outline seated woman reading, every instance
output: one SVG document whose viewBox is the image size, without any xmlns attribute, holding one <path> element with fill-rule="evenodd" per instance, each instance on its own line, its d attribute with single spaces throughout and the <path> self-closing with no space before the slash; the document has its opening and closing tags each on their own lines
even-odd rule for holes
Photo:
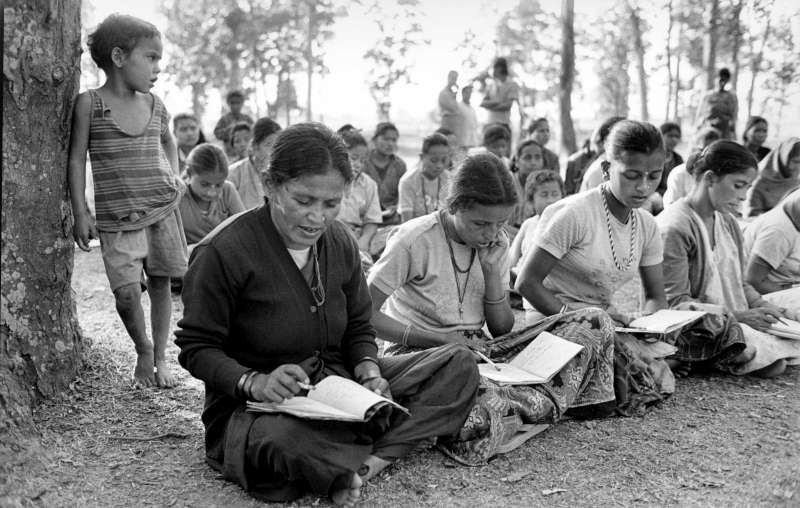
<svg viewBox="0 0 800 508">
<path fill-rule="evenodd" d="M 206 396 L 203 414 L 207 462 L 231 481 L 237 482 L 254 496 L 266 501 L 290 501 L 308 491 L 329 497 L 337 505 L 352 506 L 358 499 L 363 482 L 428 438 L 457 434 L 473 406 L 479 378 L 471 353 L 463 346 L 455 344 L 403 357 L 378 359 L 374 328 L 370 323 L 372 309 L 355 239 L 343 224 L 334 220 L 352 172 L 346 148 L 339 137 L 320 124 L 297 124 L 282 131 L 277 137 L 266 176 L 267 204 L 229 219 L 199 243 L 192 254 L 183 289 L 184 314 L 176 332 L 180 364 L 205 384 Z M 348 378 L 409 408 L 411 416 L 395 411 L 385 420 L 368 424 L 302 419 L 287 415 L 246 412 L 246 401 L 281 402 L 302 392 L 300 383 L 315 383 L 332 374 Z"/>
<path fill-rule="evenodd" d="M 664 260 L 664 275 L 666 294 L 671 307 L 688 306 L 720 315 L 732 314 L 738 324 L 725 325 L 684 344 L 684 360 L 689 367 L 701 362 L 734 374 L 754 373 L 769 376 L 781 374 L 789 360 L 800 359 L 800 342 L 777 338 L 764 332 L 784 314 L 785 310 L 767 302 L 744 278 L 745 257 L 741 231 L 734 216 L 740 209 L 757 174 L 757 161 L 748 149 L 732 141 L 720 139 L 705 148 L 695 163 L 695 185 L 689 196 L 677 202 L 657 218 L 665 245 Z M 741 352 L 735 356 L 724 353 L 735 348 Z"/>
<path fill-rule="evenodd" d="M 800 287 L 800 187 L 786 196 L 778 206 L 756 218 L 745 227 L 744 236 L 745 249 L 749 254 L 744 279 L 766 298 L 770 294 Z M 800 313 L 800 294 L 794 298 L 795 312 Z"/>
<path fill-rule="evenodd" d="M 662 244 L 653 216 L 640 209 L 661 180 L 664 158 L 663 140 L 660 132 L 652 124 L 624 119 L 614 125 L 607 140 L 603 164 L 605 182 L 599 186 L 553 203 L 544 211 L 516 279 L 515 288 L 527 301 L 526 320 L 534 322 L 546 316 L 589 307 L 602 309 L 619 324 L 626 325 L 638 315 L 623 312 L 614 305 L 615 293 L 639 275 L 644 289 L 643 313 L 648 314 L 666 307 L 661 268 Z M 614 339 L 618 361 L 625 369 L 619 369 L 618 376 L 646 379 L 646 382 L 631 381 L 624 395 L 617 393 L 618 410 L 624 405 L 624 412 L 634 412 L 674 391 L 674 377 L 663 359 L 666 354 L 626 334 L 615 334 Z M 640 368 L 641 360 L 648 364 L 648 368 Z"/>
<path fill-rule="evenodd" d="M 412 220 L 400 226 L 389 239 L 386 250 L 370 272 L 368 279 L 373 302 L 373 322 L 380 337 L 394 343 L 388 350 L 390 354 L 430 348 L 447 344 L 467 344 L 480 351 L 485 343 L 484 324 L 493 337 L 512 331 L 514 319 L 508 299 L 508 237 L 504 228 L 518 201 L 512 175 L 499 158 L 491 154 L 479 154 L 467 158 L 452 177 L 445 209 Z M 519 416 L 523 423 L 554 422 L 571 408 L 593 415 L 605 415 L 614 410 L 612 325 L 609 319 L 596 312 L 566 316 L 552 326 L 553 333 L 586 347 L 550 383 L 532 386 L 499 387 L 484 379 L 479 401 L 461 435 L 464 445 L 455 448 L 460 455 L 486 460 L 500 443 L 488 444 L 494 438 L 495 422 L 510 414 Z"/>
</svg>

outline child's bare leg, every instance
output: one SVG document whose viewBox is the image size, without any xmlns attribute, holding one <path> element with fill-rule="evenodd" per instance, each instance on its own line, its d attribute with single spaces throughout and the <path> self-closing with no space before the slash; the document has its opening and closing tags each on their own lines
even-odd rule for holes
<svg viewBox="0 0 800 508">
<path fill-rule="evenodd" d="M 147 387 L 155 385 L 154 368 L 154 354 L 153 345 L 147 337 L 144 313 L 141 303 L 141 288 L 140 283 L 136 282 L 118 288 L 114 293 L 117 312 L 120 316 L 127 331 L 134 343 L 137 355 L 137 360 L 134 375 L 135 383 Z"/>
<path fill-rule="evenodd" d="M 152 277 L 148 279 L 148 291 L 151 302 L 151 320 L 154 348 L 155 382 L 160 387 L 170 388 L 176 385 L 176 379 L 169 368 L 166 361 L 166 350 L 170 329 L 170 323 L 172 306 L 170 288 L 170 277 Z"/>
<path fill-rule="evenodd" d="M 352 473 L 347 475 L 343 475 L 335 480 L 332 488 L 330 494 L 331 501 L 338 506 L 353 507 L 360 497 L 360 490 L 363 482 L 357 473 Z"/>
</svg>

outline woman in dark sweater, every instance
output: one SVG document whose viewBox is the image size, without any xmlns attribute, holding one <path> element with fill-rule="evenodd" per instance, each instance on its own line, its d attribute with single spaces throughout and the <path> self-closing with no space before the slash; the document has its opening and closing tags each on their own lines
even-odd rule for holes
<svg viewBox="0 0 800 508">
<path fill-rule="evenodd" d="M 429 437 L 456 435 L 471 409 L 478 383 L 477 369 L 468 349 L 457 344 L 409 356 L 378 359 L 371 319 L 371 302 L 361 268 L 357 244 L 344 225 L 335 221 L 346 185 L 352 174 L 346 149 L 340 138 L 320 124 L 299 124 L 282 131 L 276 141 L 266 179 L 268 204 L 228 219 L 199 243 L 192 254 L 183 289 L 184 315 L 176 332 L 180 364 L 206 384 L 206 400 L 202 418 L 206 429 L 206 458 L 210 465 L 260 499 L 270 501 L 290 501 L 308 491 L 327 496 L 338 505 L 350 506 L 357 501 L 362 483 Z M 412 417 L 395 412 L 383 423 L 359 424 L 301 419 L 284 415 L 246 412 L 246 401 L 280 402 L 301 392 L 300 383 L 315 383 L 332 374 L 349 378 L 408 407 Z"/>
</svg>

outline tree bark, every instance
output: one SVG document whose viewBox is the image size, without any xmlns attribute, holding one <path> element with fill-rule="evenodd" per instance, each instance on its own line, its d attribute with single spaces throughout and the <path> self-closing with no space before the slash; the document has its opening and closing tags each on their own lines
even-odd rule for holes
<svg viewBox="0 0 800 508">
<path fill-rule="evenodd" d="M 641 21 L 637 8 L 633 5 L 632 0 L 629 0 L 628 7 L 633 37 L 633 44 L 636 55 L 637 66 L 640 90 L 640 113 L 642 121 L 649 121 L 648 104 L 648 91 L 644 61 L 644 46 L 642 38 Z"/>
<path fill-rule="evenodd" d="M 759 51 L 753 58 L 751 68 L 751 80 L 747 97 L 747 117 L 752 116 L 752 110 L 753 96 L 756 79 L 759 72 L 766 43 L 769 38 L 771 29 L 771 8 L 772 4 L 770 4 L 766 10 L 767 19 L 764 34 L 761 39 L 761 43 Z"/>
<path fill-rule="evenodd" d="M 716 67 L 716 49 L 718 37 L 719 13 L 719 0 L 712 0 L 710 4 L 706 35 L 704 41 L 704 49 L 703 60 L 706 77 L 706 90 L 715 89 L 717 79 Z"/>
<path fill-rule="evenodd" d="M 671 45 L 673 25 L 673 1 L 669 0 L 668 5 L 668 24 L 666 42 L 666 58 L 667 80 L 667 99 L 665 109 L 665 120 L 669 120 L 670 116 L 670 107 L 671 103 L 673 82 L 672 77 L 672 57 Z"/>
<path fill-rule="evenodd" d="M 684 23 L 682 5 L 679 8 L 679 19 L 677 39 L 678 43 L 676 50 L 675 83 L 673 90 L 673 96 L 674 120 L 680 124 L 681 121 L 680 106 L 679 102 L 681 86 L 681 72 L 682 55 L 683 51 L 682 46 L 683 29 Z"/>
<path fill-rule="evenodd" d="M 205 112 L 206 94 L 204 85 L 200 83 L 194 83 L 191 85 L 192 105 L 192 112 L 198 119 L 202 119 Z"/>
<path fill-rule="evenodd" d="M 570 154 L 577 150 L 574 127 L 571 115 L 571 97 L 574 79 L 575 67 L 574 28 L 574 0 L 562 0 L 562 11 L 561 15 L 562 35 L 561 68 L 559 96 L 561 131 L 561 151 Z"/>
<path fill-rule="evenodd" d="M 65 389 L 80 367 L 84 343 L 78 324 L 70 282 L 73 268 L 74 244 L 72 237 L 72 217 L 67 196 L 67 162 L 73 100 L 77 94 L 80 63 L 80 0 L 49 2 L 10 0 L 4 6 L 3 142 L 2 167 L 2 305 L 0 316 L 0 435 L 4 439 L 31 431 L 31 411 L 34 404 Z"/>
<path fill-rule="evenodd" d="M 731 81 L 734 91 L 738 90 L 738 78 L 740 69 L 739 54 L 742 42 L 741 12 L 743 7 L 744 0 L 739 0 L 734 9 L 732 15 L 732 22 L 734 31 L 733 36 L 732 51 L 732 57 L 731 57 L 733 69 Z"/>
<path fill-rule="evenodd" d="M 308 10 L 307 25 L 306 67 L 307 65 L 307 90 L 306 113 L 306 121 L 312 122 L 312 82 L 314 67 L 313 42 L 314 38 L 314 33 L 316 21 L 316 5 L 312 0 L 306 3 Z"/>
</svg>

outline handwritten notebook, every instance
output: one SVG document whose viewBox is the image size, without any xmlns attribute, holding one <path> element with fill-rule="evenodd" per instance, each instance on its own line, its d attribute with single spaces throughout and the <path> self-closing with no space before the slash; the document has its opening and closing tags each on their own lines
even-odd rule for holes
<svg viewBox="0 0 800 508">
<path fill-rule="evenodd" d="M 800 322 L 786 318 L 781 318 L 778 322 L 774 323 L 769 327 L 768 332 L 779 337 L 796 340 L 800 340 Z"/>
<path fill-rule="evenodd" d="M 256 402 L 248 401 L 247 406 L 248 412 L 283 413 L 306 419 L 366 422 L 379 411 L 388 406 L 410 415 L 406 408 L 365 388 L 354 381 L 338 376 L 328 376 L 315 385 L 314 389 L 309 391 L 306 396 L 296 396 L 279 403 Z"/>
<path fill-rule="evenodd" d="M 523 349 L 514 359 L 507 363 L 495 363 L 496 368 L 492 365 L 482 363 L 478 365 L 481 375 L 487 378 L 502 384 L 517 385 L 542 384 L 549 381 L 575 356 L 582 350 L 583 346 L 566 340 L 548 332 L 542 332 Z"/>
<path fill-rule="evenodd" d="M 622 332 L 633 333 L 668 334 L 673 332 L 693 323 L 703 317 L 707 313 L 702 311 L 674 310 L 662 309 L 652 314 L 635 319 L 626 327 L 617 327 L 615 331 Z"/>
</svg>

